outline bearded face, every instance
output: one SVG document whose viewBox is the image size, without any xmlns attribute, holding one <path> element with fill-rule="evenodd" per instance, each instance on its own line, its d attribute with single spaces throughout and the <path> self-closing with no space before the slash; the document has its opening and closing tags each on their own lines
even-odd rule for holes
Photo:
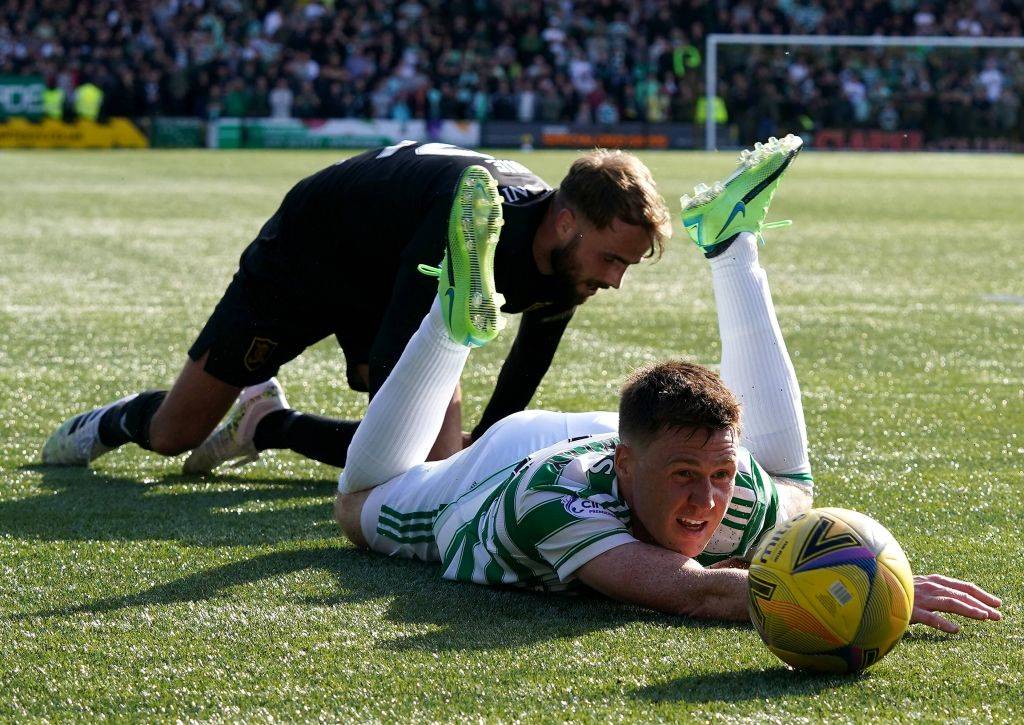
<svg viewBox="0 0 1024 725">
<path fill-rule="evenodd" d="M 601 289 L 618 288 L 628 267 L 639 262 L 651 248 L 650 238 L 643 228 L 621 222 L 617 219 L 604 229 L 599 229 L 574 212 L 574 220 L 568 241 L 551 253 L 553 273 L 559 281 L 565 303 L 576 305 L 583 303 Z"/>
</svg>

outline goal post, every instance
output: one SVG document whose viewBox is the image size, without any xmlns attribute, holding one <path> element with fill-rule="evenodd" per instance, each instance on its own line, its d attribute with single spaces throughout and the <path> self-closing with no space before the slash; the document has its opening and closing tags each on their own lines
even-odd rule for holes
<svg viewBox="0 0 1024 725">
<path fill-rule="evenodd" d="M 717 90 L 718 76 L 718 47 L 728 45 L 755 46 L 759 45 L 803 47 L 807 46 L 884 48 L 889 47 L 921 47 L 928 48 L 939 47 L 969 49 L 1003 49 L 1024 48 L 1024 38 L 1012 37 L 926 36 L 879 36 L 798 35 L 740 34 L 724 34 L 714 33 L 707 36 L 705 74 L 706 115 L 705 126 L 705 150 L 712 151 L 717 149 L 717 126 L 712 111 Z"/>
</svg>

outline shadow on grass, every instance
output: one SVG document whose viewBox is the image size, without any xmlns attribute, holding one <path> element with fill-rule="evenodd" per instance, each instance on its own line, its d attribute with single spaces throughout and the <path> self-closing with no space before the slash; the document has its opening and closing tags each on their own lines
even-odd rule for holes
<svg viewBox="0 0 1024 725">
<path fill-rule="evenodd" d="M 400 625 L 417 624 L 433 625 L 431 631 L 383 642 L 379 646 L 397 652 L 410 650 L 436 652 L 455 651 L 478 651 L 526 646 L 547 640 L 576 637 L 599 630 L 611 629 L 633 622 L 663 623 L 667 627 L 714 627 L 616 603 L 594 594 L 569 596 L 496 589 L 471 584 L 443 581 L 438 565 L 386 557 L 345 546 L 324 545 L 270 553 L 212 568 L 129 595 L 96 599 L 79 605 L 18 614 L 13 619 L 65 617 L 83 614 L 96 615 L 132 607 L 201 602 L 231 595 L 229 589 L 285 577 L 303 571 L 327 571 L 336 581 L 336 592 L 322 597 L 296 596 L 294 600 L 306 607 L 342 607 L 373 600 L 388 600 L 384 619 Z"/>
<path fill-rule="evenodd" d="M 370 600 L 389 599 L 386 619 L 394 623 L 435 625 L 428 631 L 382 644 L 393 651 L 417 650 L 433 652 L 517 647 L 557 638 L 570 638 L 635 622 L 686 628 L 748 628 L 737 624 L 694 622 L 620 604 L 591 593 L 575 597 L 488 588 L 441 580 L 438 565 L 385 557 L 332 543 L 340 540 L 326 500 L 333 491 L 334 481 L 310 480 L 303 481 L 223 477 L 207 481 L 174 475 L 151 484 L 78 470 L 26 466 L 43 474 L 42 486 L 53 492 L 0 503 L 0 532 L 24 539 L 46 541 L 125 541 L 172 540 L 199 546 L 258 546 L 296 540 L 307 541 L 306 547 L 263 554 L 209 569 L 129 595 L 102 598 L 74 606 L 17 614 L 14 619 L 100 614 L 126 608 L 202 601 L 227 596 L 232 588 L 286 577 L 302 571 L 325 571 L 336 580 L 336 592 L 323 596 L 296 596 L 293 600 L 309 607 L 342 607 Z M 848 682 L 853 678 L 817 677 L 779 669 L 690 675 L 637 691 L 634 696 L 650 700 L 724 701 L 812 691 Z M 947 638 L 930 630 L 911 630 L 907 638 L 928 641 Z M 263 509 L 249 505 L 312 498 L 316 501 Z M 324 543 L 309 547 L 308 541 L 318 539 Z"/>
<path fill-rule="evenodd" d="M 507 649 L 559 638 L 571 638 L 633 622 L 644 622 L 667 627 L 730 627 L 686 620 L 616 603 L 592 593 L 575 596 L 562 596 L 444 581 L 436 564 L 388 558 L 342 545 L 330 511 L 329 498 L 334 489 L 334 481 L 261 479 L 224 476 L 208 480 L 171 474 L 152 484 L 74 468 L 24 467 L 41 474 L 43 493 L 23 499 L 0 501 L 0 532 L 31 541 L 175 541 L 194 546 L 264 546 L 297 541 L 293 548 L 265 553 L 205 570 L 131 594 L 96 599 L 79 604 L 13 615 L 14 619 L 102 614 L 128 608 L 198 602 L 232 596 L 232 588 L 279 580 L 301 572 L 323 571 L 335 580 L 333 590 L 323 595 L 296 594 L 292 599 L 306 607 L 344 607 L 372 600 L 387 600 L 385 619 L 393 623 L 429 625 L 427 631 L 381 643 L 381 647 L 395 651 L 445 651 Z"/>
<path fill-rule="evenodd" d="M 245 478 L 230 475 L 207 479 L 177 475 L 164 476 L 155 484 L 81 469 L 26 465 L 21 469 L 42 474 L 40 486 L 48 491 L 28 498 L 0 501 L 0 532 L 27 540 L 50 541 L 119 541 L 172 540 L 197 546 L 254 545 L 297 539 L 321 538 L 335 533 L 329 502 L 335 483 L 331 480 L 292 480 Z M 324 499 L 313 502 L 297 502 L 311 498 Z M 284 505 L 262 506 L 269 501 Z"/>
<path fill-rule="evenodd" d="M 946 643 L 952 638 L 956 638 L 963 635 L 964 631 L 963 628 L 959 633 L 953 634 L 947 633 L 922 625 L 916 625 L 907 630 L 902 639 L 905 641 L 918 641 L 925 642 Z M 953 620 L 957 617 L 949 617 Z M 962 622 L 966 620 L 959 620 Z"/>
<path fill-rule="evenodd" d="M 814 694 L 823 690 L 832 690 L 854 684 L 859 680 L 870 675 L 863 673 L 848 675 L 822 675 L 792 670 L 781 665 L 770 669 L 723 670 L 719 672 L 685 675 L 666 682 L 640 688 L 631 693 L 634 698 L 656 703 L 665 702 L 711 703 L 716 702 L 738 702 L 756 699 L 769 699 L 787 696 Z"/>
</svg>

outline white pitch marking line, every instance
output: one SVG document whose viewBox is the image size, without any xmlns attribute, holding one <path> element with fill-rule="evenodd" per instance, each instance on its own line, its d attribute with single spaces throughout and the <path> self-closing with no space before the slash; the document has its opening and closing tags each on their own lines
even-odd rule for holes
<svg viewBox="0 0 1024 725">
<path fill-rule="evenodd" d="M 987 294 L 982 296 L 986 301 L 997 302 L 1001 302 L 1020 305 L 1024 305 L 1024 296 L 1007 294 Z"/>
</svg>

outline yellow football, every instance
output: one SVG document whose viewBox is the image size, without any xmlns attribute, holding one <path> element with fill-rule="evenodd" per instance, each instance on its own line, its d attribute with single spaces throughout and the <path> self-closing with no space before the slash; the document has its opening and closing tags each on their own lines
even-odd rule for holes
<svg viewBox="0 0 1024 725">
<path fill-rule="evenodd" d="M 862 513 L 838 508 L 813 509 L 782 524 L 756 548 L 749 571 L 749 610 L 753 623 L 770 650 L 788 664 L 801 669 L 831 672 L 855 672 L 873 665 L 893 648 L 908 626 L 913 608 L 913 580 L 910 566 L 899 544 L 885 527 Z"/>
</svg>

